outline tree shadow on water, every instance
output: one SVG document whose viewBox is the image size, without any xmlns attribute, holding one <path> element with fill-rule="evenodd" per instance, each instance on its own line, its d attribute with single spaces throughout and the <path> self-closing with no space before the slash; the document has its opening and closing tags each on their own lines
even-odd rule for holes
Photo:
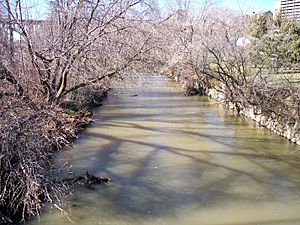
<svg viewBox="0 0 300 225">
<path fill-rule="evenodd" d="M 100 201 L 105 200 L 111 203 L 111 210 L 118 215 L 130 215 L 141 218 L 150 218 L 164 216 L 175 217 L 180 210 L 196 207 L 201 208 L 213 207 L 215 206 L 220 207 L 233 201 L 242 204 L 246 202 L 253 203 L 267 201 L 272 201 L 274 196 L 266 195 L 257 199 L 253 196 L 237 192 L 231 190 L 232 184 L 239 179 L 245 179 L 262 186 L 266 189 L 271 189 L 275 182 L 265 179 L 265 175 L 243 170 L 227 164 L 213 160 L 210 156 L 227 157 L 243 157 L 248 160 L 252 160 L 259 157 L 268 159 L 267 155 L 255 153 L 249 153 L 218 151 L 204 151 L 198 152 L 193 150 L 149 142 L 142 140 L 136 140 L 121 138 L 106 134 L 98 134 L 89 132 L 89 136 L 104 139 L 107 144 L 101 145 L 98 150 L 94 151 L 85 157 L 78 158 L 78 160 L 91 160 L 88 170 L 93 173 L 98 174 L 103 173 L 112 179 L 112 185 L 105 190 L 98 188 L 93 192 L 94 198 L 85 199 L 84 196 L 80 201 L 84 204 L 97 206 L 94 200 Z M 157 163 L 161 154 L 179 157 L 189 161 L 190 163 L 181 168 L 170 171 L 161 164 L 157 169 L 153 164 Z M 147 153 L 142 156 L 127 155 L 129 157 L 115 157 L 122 153 L 120 147 L 125 143 L 139 146 L 140 150 L 147 149 Z M 286 178 L 279 178 L 284 180 L 295 187 L 300 187 L 299 180 L 295 181 L 285 177 Z M 268 174 L 273 169 L 253 160 L 263 170 Z M 129 172 L 113 169 L 120 165 L 132 167 Z M 211 178 L 204 174 L 211 174 L 216 177 Z M 271 158 L 271 160 L 285 160 L 283 159 Z M 201 156 L 209 155 L 205 157 Z"/>
<path fill-rule="evenodd" d="M 256 140 L 250 137 L 245 137 L 237 143 L 235 135 L 236 129 L 204 113 L 192 113 L 188 110 L 195 107 L 194 103 L 189 104 L 187 111 L 169 111 L 186 101 L 180 97 L 176 101 L 165 98 L 163 103 L 155 105 L 155 112 L 136 112 L 139 108 L 144 109 L 147 105 L 152 107 L 157 100 L 143 102 L 139 104 L 123 105 L 130 112 L 114 111 L 102 114 L 100 123 L 101 131 L 90 129 L 86 132 L 86 140 L 103 140 L 103 143 L 94 145 L 92 150 L 87 150 L 75 157 L 73 162 L 79 166 L 76 172 L 84 174 L 86 170 L 99 176 L 104 175 L 112 179 L 112 183 L 107 188 L 97 187 L 93 190 L 85 190 L 72 199 L 77 200 L 83 205 L 98 208 L 105 214 L 143 218 L 164 217 L 176 218 L 180 211 L 189 209 L 220 208 L 232 203 L 240 204 L 268 202 L 281 199 L 281 194 L 277 192 L 267 195 L 263 193 L 252 194 L 247 192 L 234 191 L 234 185 L 239 184 L 246 189 L 248 184 L 255 184 L 265 190 L 274 190 L 274 186 L 284 183 L 283 192 L 287 191 L 300 196 L 300 179 L 293 179 L 286 175 L 286 171 L 281 171 L 271 164 L 286 164 L 300 172 L 300 168 L 295 166 L 300 161 L 299 156 L 265 154 L 253 148 L 248 143 Z M 180 136 L 187 136 L 196 141 L 201 140 L 214 144 L 218 147 L 212 150 L 208 145 L 199 151 L 185 147 L 184 143 L 179 146 L 172 146 L 168 144 L 163 144 L 149 138 L 131 137 L 131 130 L 133 134 L 153 134 L 160 136 L 171 133 Z M 261 173 L 256 172 L 225 162 L 235 158 L 255 166 Z M 108 131 L 122 129 L 126 135 L 122 137 L 112 134 Z M 254 224 L 281 224 L 280 221 L 258 221 Z M 168 97 L 173 93 L 155 93 Z M 181 125 L 183 120 L 189 121 L 188 126 Z M 151 126 L 152 122 L 159 122 L 161 126 Z M 263 137 L 254 137 L 263 143 Z M 106 204 L 106 208 L 101 208 L 101 202 Z M 246 225 L 254 223 L 242 223 L 238 225 Z M 201 106 L 206 107 L 210 103 L 205 103 Z M 120 109 L 118 104 L 112 107 Z M 228 134 L 227 130 L 231 129 L 232 133 Z M 288 223 L 290 221 L 283 221 L 282 224 Z M 80 165 L 83 161 L 88 163 Z M 133 146 L 134 149 L 127 149 Z M 238 144 L 241 149 L 237 149 Z M 219 225 L 228 225 L 220 223 Z"/>
</svg>

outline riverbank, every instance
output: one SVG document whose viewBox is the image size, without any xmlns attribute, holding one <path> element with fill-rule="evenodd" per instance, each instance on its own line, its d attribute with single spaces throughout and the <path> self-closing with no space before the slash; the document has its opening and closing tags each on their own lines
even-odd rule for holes
<svg viewBox="0 0 300 225">
<path fill-rule="evenodd" d="M 255 121 L 261 126 L 265 127 L 274 133 L 285 138 L 298 145 L 300 145 L 300 124 L 296 118 L 289 119 L 280 117 L 274 113 L 268 113 L 264 110 L 258 105 L 253 105 L 249 103 L 245 106 L 245 105 L 234 102 L 232 102 L 226 98 L 226 91 L 221 88 L 218 90 L 214 88 L 210 85 L 204 84 L 200 84 L 197 79 L 191 79 L 187 77 L 181 76 L 177 74 L 173 74 L 169 72 L 167 75 L 177 82 L 181 83 L 185 91 L 186 95 L 194 95 L 198 94 L 202 95 L 206 95 L 215 100 L 219 103 L 239 114 L 249 118 Z M 290 107 L 293 107 L 297 104 L 295 104 Z M 289 102 L 287 105 L 291 105 Z"/>
<path fill-rule="evenodd" d="M 253 129 L 246 120 L 223 109 L 207 97 L 198 96 L 186 97 L 179 84 L 159 75 L 152 75 L 124 87 L 123 82 L 118 89 L 116 84 L 101 108 L 94 110 L 95 121 L 80 134 L 80 139 L 73 144 L 76 151 L 64 151 L 59 154 L 60 159 L 68 161 L 72 167 L 73 175 L 82 175 L 86 170 L 97 176 L 107 176 L 112 179 L 112 185 L 105 188 L 96 186 L 93 191 L 77 190 L 68 199 L 65 209 L 74 224 L 104 224 L 151 225 L 155 224 L 192 225 L 221 223 L 226 224 L 295 224 L 299 221 L 300 201 L 300 164 L 300 146 L 293 145 L 263 129 Z M 28 225 L 65 225 L 69 221 L 56 209 L 46 209 L 40 219 L 30 221 Z"/>
<path fill-rule="evenodd" d="M 60 201 L 61 197 L 68 192 L 69 188 L 62 182 L 60 177 L 56 175 L 66 168 L 54 161 L 55 156 L 63 147 L 72 145 L 72 141 L 76 136 L 80 132 L 88 125 L 92 122 L 93 108 L 100 105 L 101 100 L 105 97 L 109 89 L 104 89 L 96 99 L 96 102 L 92 101 L 82 107 L 77 107 L 70 102 L 61 106 L 42 104 L 42 103 L 33 105 L 21 99 L 11 98 L 2 98 L 1 103 L 5 107 L 1 108 L 0 137 L 1 148 L 0 159 L 0 224 L 16 224 L 32 217 L 38 216 L 45 202 L 53 202 Z"/>
<path fill-rule="evenodd" d="M 270 115 L 269 116 L 262 113 L 260 108 L 255 106 L 249 105 L 249 107 L 242 107 L 239 112 L 239 114 L 243 115 L 255 121 L 260 125 L 267 128 L 274 133 L 278 135 L 286 138 L 292 142 L 298 144 L 296 145 L 300 145 L 300 135 L 299 133 L 300 125 L 296 120 L 296 123 L 291 125 L 292 124 L 286 123 L 281 119 L 277 117 Z M 214 89 L 209 89 L 207 95 L 212 98 L 216 100 L 220 103 L 224 104 L 225 100 L 225 97 L 223 93 L 221 93 Z M 235 106 L 232 104 L 227 104 L 229 108 L 236 111 Z"/>
</svg>

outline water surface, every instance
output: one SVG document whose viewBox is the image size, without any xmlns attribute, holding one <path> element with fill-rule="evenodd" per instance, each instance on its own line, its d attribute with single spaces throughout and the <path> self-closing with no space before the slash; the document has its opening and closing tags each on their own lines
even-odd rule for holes
<svg viewBox="0 0 300 225">
<path fill-rule="evenodd" d="M 75 175 L 83 175 L 87 170 L 94 175 L 111 177 L 112 181 L 108 187 L 96 186 L 94 190 L 77 190 L 68 200 L 68 205 L 65 209 L 75 224 L 134 225 L 152 225 L 157 224 L 182 225 L 300 225 L 300 148 L 262 128 L 258 128 L 246 119 L 235 116 L 205 97 L 186 97 L 177 85 L 159 76 L 150 76 L 147 85 L 140 85 L 136 88 L 120 87 L 112 92 L 104 105 L 95 112 L 96 121 L 81 135 L 75 145 L 75 150 L 63 152 L 61 158 L 71 163 Z M 46 209 L 40 220 L 33 221 L 29 224 L 43 224 L 52 225 L 71 224 L 65 216 L 53 209 Z M 70 204 L 76 204 L 77 208 L 72 208 Z"/>
</svg>

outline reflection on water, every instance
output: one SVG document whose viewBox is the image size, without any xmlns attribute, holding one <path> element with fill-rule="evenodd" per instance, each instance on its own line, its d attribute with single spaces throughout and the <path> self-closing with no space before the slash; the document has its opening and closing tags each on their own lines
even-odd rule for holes
<svg viewBox="0 0 300 225">
<path fill-rule="evenodd" d="M 300 224 L 300 148 L 262 128 L 254 129 L 246 119 L 234 116 L 204 97 L 185 97 L 182 91 L 175 85 L 157 76 L 151 76 L 149 81 L 151 85 L 133 89 L 120 88 L 110 95 L 106 103 L 97 111 L 96 122 L 82 134 L 75 145 L 76 150 L 63 152 L 63 158 L 71 162 L 75 175 L 83 175 L 87 169 L 90 173 L 100 176 L 109 176 L 113 181 L 108 187 L 97 186 L 94 190 L 78 190 L 68 200 L 70 204 L 77 204 L 76 208 L 66 208 L 75 224 L 95 224 L 136 225 L 142 224 L 199 225 L 283 225 Z M 39 221 L 34 221 L 29 224 L 70 224 L 65 217 L 55 210 L 47 209 Z"/>
</svg>

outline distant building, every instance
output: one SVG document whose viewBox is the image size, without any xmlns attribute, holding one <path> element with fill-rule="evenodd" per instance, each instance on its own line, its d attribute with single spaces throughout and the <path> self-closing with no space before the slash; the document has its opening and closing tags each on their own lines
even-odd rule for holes
<svg viewBox="0 0 300 225">
<path fill-rule="evenodd" d="M 280 3 L 280 11 L 285 18 L 292 21 L 299 22 L 300 22 L 300 0 L 281 0 Z"/>
<path fill-rule="evenodd" d="M 282 1 L 278 0 L 274 3 L 273 10 L 273 15 L 274 19 L 280 12 L 281 6 L 281 2 Z"/>
</svg>

